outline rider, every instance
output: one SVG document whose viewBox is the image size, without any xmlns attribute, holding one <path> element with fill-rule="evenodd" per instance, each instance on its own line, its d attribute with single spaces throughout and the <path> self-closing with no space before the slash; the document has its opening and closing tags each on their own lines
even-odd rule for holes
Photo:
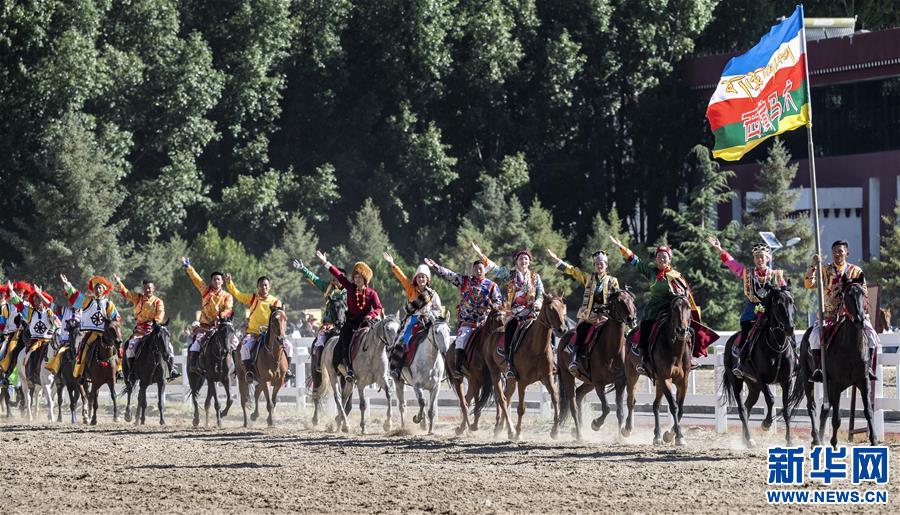
<svg viewBox="0 0 900 515">
<path fill-rule="evenodd" d="M 492 274 L 498 283 L 507 282 L 507 296 L 506 305 L 509 310 L 508 318 L 505 322 L 505 332 L 503 349 L 497 349 L 507 360 L 507 377 L 515 379 L 516 373 L 512 364 L 513 351 L 512 347 L 514 335 L 521 321 L 536 318 L 542 307 L 543 299 L 543 283 L 538 273 L 529 270 L 530 263 L 534 260 L 529 250 L 520 250 L 514 254 L 515 267 L 511 270 L 492 261 L 482 252 L 479 246 L 472 242 L 473 248 L 486 266 L 486 272 Z"/>
<path fill-rule="evenodd" d="M 80 329 L 84 335 L 76 349 L 76 362 L 73 373 L 75 378 L 80 378 L 94 342 L 101 338 L 106 328 L 107 323 L 119 319 L 119 314 L 113 302 L 108 297 L 113 285 L 103 276 L 92 276 L 88 282 L 88 293 L 82 293 L 75 289 L 65 276 L 60 273 L 60 278 L 63 284 L 65 293 L 69 298 L 69 302 L 74 308 L 82 310 Z"/>
<path fill-rule="evenodd" d="M 731 256 L 721 245 L 720 241 L 715 237 L 710 236 L 708 240 L 712 247 L 717 250 L 723 263 L 742 281 L 745 298 L 743 309 L 740 316 L 741 338 L 732 350 L 736 358 L 732 372 L 739 379 L 744 378 L 756 383 L 756 379 L 750 367 L 745 367 L 750 347 L 747 342 L 750 331 L 754 323 L 763 313 L 762 301 L 768 293 L 767 287 L 787 287 L 783 271 L 774 269 L 769 266 L 771 258 L 771 249 L 765 244 L 757 244 L 752 247 L 752 251 L 754 266 L 752 270 L 745 267 Z"/>
<path fill-rule="evenodd" d="M 398 337 L 402 341 L 402 345 L 397 345 L 390 358 L 390 373 L 396 379 L 400 378 L 403 362 L 403 354 L 415 332 L 427 330 L 435 320 L 442 317 L 443 311 L 438 293 L 430 286 L 431 272 L 427 264 L 419 265 L 413 277 L 413 283 L 409 281 L 404 273 L 395 263 L 392 256 L 384 251 L 383 256 L 390 266 L 393 273 L 405 291 L 408 300 L 405 306 L 405 310 L 407 315 L 404 327 Z"/>
<path fill-rule="evenodd" d="M 26 348 L 33 352 L 49 342 L 60 325 L 58 319 L 52 310 L 53 298 L 47 293 L 42 291 L 40 287 L 35 286 L 34 291 L 29 298 L 29 305 L 23 311 L 24 324 L 29 330 L 30 339 Z M 34 375 L 38 368 L 38 361 L 28 365 Z M 54 371 L 48 366 L 49 370 Z"/>
<path fill-rule="evenodd" d="M 58 335 L 58 350 L 51 361 L 46 367 L 57 375 L 61 364 L 61 360 L 69 345 L 75 345 L 71 340 L 73 334 L 77 335 L 79 325 L 81 318 L 81 310 L 75 308 L 67 303 L 56 304 L 54 312 L 60 324 L 60 329 Z"/>
<path fill-rule="evenodd" d="M 21 313 L 27 305 L 25 298 L 34 292 L 33 287 L 25 281 L 18 281 L 10 285 L 8 282 L 6 288 L 6 298 L 2 305 L 2 314 L 0 314 L 0 322 L 3 326 L 3 343 L 0 353 L 1 358 L 0 363 L 0 371 L 9 374 L 15 366 L 15 358 L 18 354 L 20 331 L 23 326 Z"/>
<path fill-rule="evenodd" d="M 585 286 L 582 302 L 576 316 L 579 322 L 576 328 L 576 336 L 570 362 L 567 367 L 574 373 L 576 371 L 578 362 L 584 359 L 586 352 L 585 340 L 591 327 L 603 324 L 607 319 L 607 315 L 603 310 L 612 291 L 619 289 L 618 279 L 607 273 L 608 267 L 608 255 L 602 249 L 592 253 L 593 272 L 589 274 L 576 267 L 567 263 L 557 256 L 552 250 L 548 249 L 548 254 L 552 260 L 556 261 L 556 268 Z"/>
<path fill-rule="evenodd" d="M 208 283 L 204 282 L 191 264 L 189 258 L 182 257 L 181 261 L 189 278 L 201 295 L 201 308 L 198 322 L 192 327 L 191 342 L 188 352 L 189 371 L 197 372 L 201 346 L 215 327 L 217 320 L 229 320 L 233 315 L 234 297 L 223 289 L 224 277 L 222 273 L 218 271 L 212 272 Z M 226 342 L 230 350 L 234 350 L 231 342 Z"/>
<path fill-rule="evenodd" d="M 246 373 L 248 382 L 255 380 L 251 355 L 254 345 L 258 342 L 264 343 L 264 339 L 271 312 L 273 307 L 279 308 L 283 306 L 280 299 L 269 294 L 270 282 L 268 277 L 262 276 L 257 279 L 257 292 L 253 294 L 241 293 L 232 282 L 232 277 L 229 272 L 225 277 L 226 288 L 234 297 L 238 301 L 248 307 L 245 334 L 241 341 L 240 354 Z M 290 379 L 294 377 L 290 370 L 293 351 L 291 343 L 286 337 L 282 343 L 288 364 L 288 369 L 285 379 Z"/>
<path fill-rule="evenodd" d="M 691 308 L 699 318 L 700 310 L 694 300 L 687 282 L 683 276 L 672 268 L 672 249 L 667 245 L 661 245 L 657 247 L 655 254 L 655 266 L 651 266 L 643 262 L 630 250 L 614 237 L 610 236 L 611 241 L 615 244 L 626 261 L 637 268 L 640 274 L 646 277 L 650 282 L 649 290 L 650 298 L 644 309 L 640 324 L 640 338 L 639 342 L 640 362 L 637 368 L 638 373 L 645 373 L 646 357 L 649 346 L 649 338 L 654 324 L 660 315 L 668 311 L 672 295 L 686 295 Z"/>
<path fill-rule="evenodd" d="M 840 240 L 834 242 L 831 248 L 833 260 L 823 271 L 824 279 L 824 312 L 826 329 L 839 317 L 842 305 L 841 296 L 845 280 L 850 281 L 857 280 L 862 277 L 862 286 L 867 288 L 862 268 L 846 261 L 850 254 L 848 241 Z M 821 338 L 819 332 L 819 323 L 815 323 L 809 337 L 809 343 L 815 362 L 816 368 L 809 381 L 822 381 L 821 356 Z M 878 339 L 866 313 L 864 325 L 864 333 L 869 354 L 867 361 L 867 367 L 870 378 L 874 381 L 875 375 L 871 367 L 872 357 L 871 353 L 876 351 L 876 346 Z M 818 275 L 817 268 L 821 261 L 817 254 L 805 275 L 805 288 L 810 289 L 816 288 Z"/>
<path fill-rule="evenodd" d="M 316 255 L 331 273 L 347 291 L 348 303 L 348 315 L 346 323 L 341 328 L 339 340 L 334 352 L 333 361 L 334 365 L 344 376 L 347 383 L 355 380 L 350 353 L 350 347 L 354 331 L 367 325 L 381 316 L 383 309 L 377 292 L 369 286 L 373 273 L 370 267 L 362 261 L 355 263 L 351 272 L 352 281 L 347 279 L 346 275 L 328 261 L 325 254 L 317 250 Z"/>
<path fill-rule="evenodd" d="M 133 370 L 132 366 L 136 355 L 137 348 L 143 338 L 150 334 L 152 330 L 152 321 L 163 325 L 165 318 L 165 312 L 164 301 L 155 295 L 155 284 L 149 279 L 142 280 L 142 294 L 136 294 L 127 289 L 117 274 L 113 274 L 119 293 L 134 306 L 135 325 L 132 335 L 128 338 L 125 354 L 129 371 Z M 171 341 L 167 339 L 166 353 L 165 357 L 170 373 L 168 380 L 173 380 L 180 376 L 174 365 L 174 352 Z"/>
<path fill-rule="evenodd" d="M 346 313 L 342 318 L 337 309 L 340 304 L 347 305 L 347 292 L 335 276 L 327 281 L 320 278 L 305 266 L 303 262 L 295 258 L 292 263 L 294 268 L 301 272 L 306 278 L 308 283 L 316 287 L 322 292 L 325 303 L 322 309 L 322 322 L 314 341 L 311 355 L 312 361 L 311 365 L 312 371 L 317 373 L 321 371 L 321 357 L 322 351 L 328 339 L 339 333 L 345 321 Z M 341 273 L 345 273 L 343 269 L 339 269 Z"/>
<path fill-rule="evenodd" d="M 439 265 L 429 257 L 423 261 L 440 277 L 459 289 L 461 296 L 457 309 L 457 336 L 455 340 L 455 355 L 453 375 L 457 378 L 462 377 L 466 345 L 471 336 L 486 320 L 490 311 L 494 309 L 499 309 L 502 304 L 502 299 L 498 285 L 485 277 L 485 263 L 480 259 L 472 263 L 472 275 L 465 276 L 452 271 Z"/>
</svg>

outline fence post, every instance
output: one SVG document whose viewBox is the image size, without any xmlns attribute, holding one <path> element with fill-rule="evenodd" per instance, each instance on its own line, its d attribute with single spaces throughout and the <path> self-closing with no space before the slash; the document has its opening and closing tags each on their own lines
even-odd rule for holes
<svg viewBox="0 0 900 515">
<path fill-rule="evenodd" d="M 724 393 L 724 351 L 725 347 L 718 345 L 715 348 L 715 366 L 714 368 L 716 391 L 718 395 L 715 407 L 715 424 L 716 432 L 720 434 L 728 433 L 728 406 L 723 397 Z"/>
<path fill-rule="evenodd" d="M 881 360 L 879 360 L 876 369 L 876 376 L 877 378 L 875 387 L 874 404 L 872 407 L 874 413 L 873 422 L 874 430 L 879 440 L 883 441 L 885 432 L 884 423 L 884 410 L 879 406 L 879 402 L 884 396 L 884 386 L 883 365 L 880 364 Z"/>
<path fill-rule="evenodd" d="M 307 380 L 306 373 L 306 365 L 308 361 L 309 354 L 305 346 L 295 347 L 295 357 L 294 364 L 295 368 L 296 402 L 297 409 L 301 410 L 305 408 L 307 392 L 306 389 Z"/>
</svg>

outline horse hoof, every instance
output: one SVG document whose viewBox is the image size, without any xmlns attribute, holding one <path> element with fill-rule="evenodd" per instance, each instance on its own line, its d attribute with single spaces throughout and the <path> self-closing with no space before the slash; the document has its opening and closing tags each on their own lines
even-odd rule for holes
<svg viewBox="0 0 900 515">
<path fill-rule="evenodd" d="M 349 427 L 346 425 L 345 425 L 341 427 L 341 431 L 344 433 L 349 433 Z"/>
<path fill-rule="evenodd" d="M 199 419 L 196 419 L 196 418 L 192 420 L 192 426 L 196 428 L 197 427 L 199 426 Z"/>
<path fill-rule="evenodd" d="M 366 428 L 362 427 L 360 433 L 362 435 L 366 435 L 367 433 L 367 432 Z"/>
<path fill-rule="evenodd" d="M 418 424 L 423 419 L 417 414 L 413 416 L 413 420 L 414 424 Z"/>
<path fill-rule="evenodd" d="M 163 420 L 160 420 L 159 423 L 160 426 L 165 426 L 166 424 L 167 423 Z"/>
<path fill-rule="evenodd" d="M 476 423 L 470 426 L 470 430 L 473 432 L 477 432 L 479 429 L 479 427 L 478 423 Z"/>
<path fill-rule="evenodd" d="M 270 427 L 274 427 L 274 421 L 271 419 L 267 419 L 267 426 Z"/>
<path fill-rule="evenodd" d="M 97 425 L 97 421 L 94 419 L 90 421 L 90 425 L 95 426 Z"/>
<path fill-rule="evenodd" d="M 767 431 L 771 428 L 772 424 L 772 420 L 763 420 L 761 424 L 761 428 L 765 431 Z"/>
<path fill-rule="evenodd" d="M 126 412 L 124 416 L 125 423 L 126 422 L 131 422 L 131 414 L 127 412 Z"/>
<path fill-rule="evenodd" d="M 557 429 L 552 429 L 550 434 L 551 438 L 555 440 L 558 439 L 559 435 L 559 433 Z"/>
<path fill-rule="evenodd" d="M 392 424 L 390 420 L 386 420 L 383 424 L 383 430 L 386 432 L 390 431 L 392 428 Z"/>
<path fill-rule="evenodd" d="M 685 444 L 684 437 L 677 437 L 675 440 L 675 445 L 678 446 L 684 446 Z"/>
<path fill-rule="evenodd" d="M 256 421 L 259 417 L 258 413 L 253 413 L 252 415 L 251 413 L 250 420 L 252 421 Z"/>
<path fill-rule="evenodd" d="M 216 424 L 218 428 L 222 428 L 223 427 L 222 422 L 221 420 L 217 420 L 217 424 Z"/>
<path fill-rule="evenodd" d="M 598 420 L 596 419 L 594 420 L 592 420 L 591 425 L 592 430 L 597 431 L 602 427 L 602 423 L 598 423 Z"/>
<path fill-rule="evenodd" d="M 455 430 L 456 435 L 458 436 L 462 436 L 465 432 L 465 428 L 463 427 L 457 427 Z"/>
<path fill-rule="evenodd" d="M 420 428 L 424 430 L 425 429 L 427 428 L 427 423 L 425 419 L 423 418 L 420 422 Z"/>
<path fill-rule="evenodd" d="M 663 441 L 666 443 L 671 443 L 674 439 L 675 434 L 671 431 L 665 431 L 663 435 Z"/>
<path fill-rule="evenodd" d="M 630 437 L 632 430 L 628 428 L 622 428 L 620 432 L 622 437 L 626 438 Z"/>
<path fill-rule="evenodd" d="M 655 436 L 653 440 L 653 445 L 660 445 L 662 442 L 661 438 L 659 436 Z"/>
<path fill-rule="evenodd" d="M 752 449 L 756 447 L 756 443 L 754 439 L 752 438 L 749 439 L 745 441 L 746 446 L 748 449 Z"/>
</svg>

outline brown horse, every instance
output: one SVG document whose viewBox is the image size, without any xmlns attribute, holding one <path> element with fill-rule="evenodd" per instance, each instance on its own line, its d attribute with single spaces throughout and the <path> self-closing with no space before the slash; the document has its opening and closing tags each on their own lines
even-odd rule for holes
<svg viewBox="0 0 900 515">
<path fill-rule="evenodd" d="M 277 401 L 277 395 L 283 384 L 288 368 L 287 358 L 282 345 L 286 337 L 287 318 L 282 308 L 273 306 L 270 315 L 264 342 L 258 343 L 257 358 L 255 364 L 254 375 L 256 379 L 256 386 L 254 394 L 255 407 L 249 419 L 255 421 L 259 415 L 259 398 L 261 393 L 265 395 L 268 413 L 267 422 L 268 426 L 274 426 L 274 412 Z M 249 398 L 249 391 L 243 364 L 238 354 L 234 359 L 235 363 L 244 418 L 244 427 L 248 427 L 249 423 L 247 413 Z"/>
<path fill-rule="evenodd" d="M 502 392 L 499 387 L 500 375 L 498 371 L 497 376 L 497 382 L 494 382 L 491 369 L 485 361 L 482 349 L 490 346 L 486 343 L 493 338 L 496 342 L 496 336 L 502 325 L 501 314 L 497 311 L 492 311 L 485 322 L 472 335 L 468 344 L 472 349 L 472 358 L 469 366 L 464 368 L 464 378 L 455 378 L 452 374 L 448 373 L 449 380 L 458 398 L 461 411 L 461 424 L 456 430 L 457 435 L 462 435 L 466 430 L 477 431 L 482 410 L 492 396 L 494 391 Z M 454 370 L 456 353 L 448 351 L 446 357 L 446 364 L 448 372 Z M 469 422 L 469 407 L 477 399 L 472 410 L 473 422 Z M 463 391 L 463 379 L 467 380 L 467 390 Z M 488 352 L 492 362 L 496 352 Z"/>
<path fill-rule="evenodd" d="M 655 420 L 654 441 L 655 445 L 660 443 L 660 430 L 659 409 L 662 396 L 666 396 L 673 419 L 672 429 L 663 435 L 663 440 L 668 443 L 674 438 L 676 445 L 684 445 L 684 439 L 680 426 L 680 420 L 683 414 L 683 405 L 687 390 L 693 341 L 691 327 L 691 309 L 687 297 L 682 294 L 672 297 L 667 319 L 660 328 L 655 341 L 649 342 L 649 348 L 642 351 L 650 353 L 646 366 L 654 381 L 656 389 L 653 410 Z M 621 434 L 626 437 L 630 435 L 633 428 L 634 407 L 636 402 L 635 387 L 639 377 L 637 366 L 639 359 L 630 352 L 626 368 L 628 400 L 628 415 L 626 425 Z M 677 388 L 676 399 L 672 393 L 672 384 Z"/>
<path fill-rule="evenodd" d="M 521 437 L 522 421 L 525 410 L 525 392 L 528 385 L 540 381 L 550 394 L 554 419 L 551 437 L 555 439 L 558 435 L 559 423 L 559 410 L 558 395 L 555 383 L 555 363 L 552 344 L 553 333 L 561 334 L 566 329 L 566 308 L 563 298 L 545 294 L 542 308 L 531 326 L 526 329 L 513 353 L 512 364 L 517 374 L 518 378 L 508 378 L 504 394 L 504 403 L 518 389 L 518 398 L 516 431 L 514 437 L 517 441 Z M 508 411 L 505 422 L 509 424 Z"/>
<path fill-rule="evenodd" d="M 595 337 L 596 342 L 589 355 L 589 377 L 580 379 L 587 379 L 576 390 L 575 383 L 576 379 L 566 367 L 559 367 L 561 414 L 562 419 L 566 413 L 572 413 L 575 438 L 580 441 L 582 437 L 581 426 L 582 421 L 581 410 L 582 399 L 594 388 L 602 403 L 602 415 L 592 422 L 592 428 L 596 431 L 602 426 L 610 411 L 606 398 L 606 385 L 613 385 L 616 392 L 616 412 L 620 433 L 624 422 L 624 394 L 626 385 L 625 364 L 627 351 L 625 345 L 626 327 L 635 325 L 636 311 L 633 295 L 626 290 L 617 290 L 610 293 L 607 303 L 609 319 L 599 330 Z M 565 345 L 560 344 L 558 351 L 558 363 L 568 363 L 568 353 Z"/>
<path fill-rule="evenodd" d="M 88 399 L 88 404 L 91 415 L 90 425 L 97 425 L 97 416 L 99 391 L 102 386 L 107 385 L 110 391 L 110 395 L 113 405 L 113 421 L 118 423 L 118 412 L 115 385 L 119 358 L 118 348 L 121 341 L 120 320 L 116 319 L 107 323 L 104 331 L 101 337 L 95 341 L 86 358 L 87 362 L 84 367 L 83 376 L 91 385 L 89 394 L 85 394 L 84 385 L 80 385 L 81 395 Z"/>
</svg>

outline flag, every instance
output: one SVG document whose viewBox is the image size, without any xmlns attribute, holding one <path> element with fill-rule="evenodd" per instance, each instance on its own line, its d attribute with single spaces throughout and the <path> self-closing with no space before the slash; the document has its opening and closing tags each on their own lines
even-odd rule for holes
<svg viewBox="0 0 900 515">
<path fill-rule="evenodd" d="M 806 59 L 806 46 L 803 27 L 803 6 L 799 5 L 791 16 L 775 26 L 752 48 L 746 53 L 731 59 L 724 68 L 722 76 L 707 108 L 707 117 L 715 138 L 714 157 L 730 161 L 737 160 L 767 138 L 810 124 L 809 93 Z"/>
</svg>

